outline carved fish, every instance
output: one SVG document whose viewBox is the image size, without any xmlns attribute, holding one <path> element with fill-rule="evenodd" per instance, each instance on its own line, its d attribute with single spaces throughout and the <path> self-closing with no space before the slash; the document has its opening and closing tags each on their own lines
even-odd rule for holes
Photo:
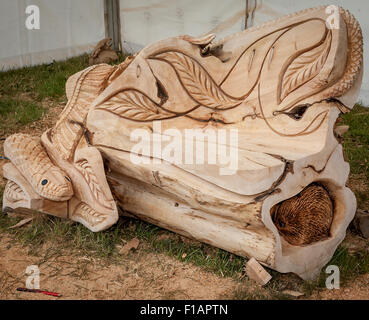
<svg viewBox="0 0 369 320">
<path fill-rule="evenodd" d="M 5 154 L 10 160 L 19 170 L 24 177 L 32 186 L 35 191 L 43 197 L 55 201 L 62 201 L 70 199 L 73 194 L 73 189 L 69 177 L 58 167 L 53 164 L 41 144 L 40 139 L 24 134 L 14 134 L 6 139 L 4 145 L 4 150 Z"/>
</svg>

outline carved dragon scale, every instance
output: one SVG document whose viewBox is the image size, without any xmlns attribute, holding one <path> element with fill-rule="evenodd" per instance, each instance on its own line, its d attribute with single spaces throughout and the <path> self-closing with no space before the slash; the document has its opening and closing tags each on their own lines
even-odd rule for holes
<svg viewBox="0 0 369 320">
<path fill-rule="evenodd" d="M 18 133 L 7 138 L 4 145 L 5 154 L 10 160 L 3 169 L 7 183 L 4 194 L 3 206 L 5 210 L 24 208 L 40 211 L 82 223 L 92 231 L 103 231 L 118 221 L 118 206 L 124 208 L 124 212 L 171 230 L 246 257 L 254 257 L 260 262 L 281 272 L 294 272 L 306 280 L 315 277 L 343 239 L 356 208 L 354 194 L 345 186 L 350 169 L 343 158 L 342 148 L 332 132 L 339 112 L 348 112 L 354 104 L 361 84 L 363 52 L 362 34 L 359 24 L 348 11 L 339 7 L 339 29 L 327 28 L 325 6 L 298 12 L 230 36 L 215 42 L 213 34 L 198 39 L 187 35 L 163 40 L 145 47 L 142 51 L 117 66 L 102 64 L 90 67 L 70 77 L 66 84 L 68 102 L 55 126 L 44 133 L 41 139 Z M 130 138 L 131 131 L 138 128 L 154 131 L 158 122 L 166 129 L 175 128 L 183 132 L 188 128 L 203 130 L 210 128 L 238 129 L 239 135 L 238 155 L 241 163 L 235 175 L 221 177 L 211 165 L 199 166 L 175 163 L 162 154 L 160 163 L 133 164 L 129 159 L 133 144 Z M 158 156 L 150 152 L 141 156 L 152 159 Z"/>
</svg>

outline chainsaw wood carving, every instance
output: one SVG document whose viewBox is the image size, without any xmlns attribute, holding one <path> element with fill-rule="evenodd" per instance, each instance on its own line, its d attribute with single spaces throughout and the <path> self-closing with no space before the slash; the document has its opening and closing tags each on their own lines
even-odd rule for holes
<svg viewBox="0 0 369 320">
<path fill-rule="evenodd" d="M 325 6 L 302 11 L 228 37 L 216 42 L 213 35 L 197 38 L 181 36 L 160 41 L 149 46 L 117 67 L 103 64 L 90 67 L 71 77 L 66 86 L 68 102 L 56 125 L 42 135 L 41 140 L 24 135 L 13 135 L 5 142 L 5 152 L 12 162 L 4 166 L 4 176 L 9 180 L 4 195 L 4 208 L 30 208 L 78 221 L 93 231 L 101 231 L 113 225 L 118 219 L 118 206 L 123 212 L 182 234 L 246 257 L 253 257 L 263 264 L 281 272 L 293 272 L 305 279 L 313 278 L 328 261 L 343 238 L 356 209 L 355 196 L 345 185 L 350 168 L 343 158 L 342 147 L 334 135 L 334 126 L 340 112 L 349 112 L 357 97 L 362 77 L 362 36 L 360 26 L 350 13 L 338 7 L 337 28 L 327 28 Z M 202 161 L 189 161 L 196 148 L 189 130 L 199 136 L 204 150 Z M 225 155 L 228 161 L 217 161 Z"/>
<path fill-rule="evenodd" d="M 111 48 L 112 44 L 112 39 L 110 38 L 105 38 L 98 43 L 89 57 L 89 63 L 90 67 L 92 65 L 106 63 L 110 63 L 114 62 L 118 60 L 118 56 L 116 52 Z"/>
</svg>

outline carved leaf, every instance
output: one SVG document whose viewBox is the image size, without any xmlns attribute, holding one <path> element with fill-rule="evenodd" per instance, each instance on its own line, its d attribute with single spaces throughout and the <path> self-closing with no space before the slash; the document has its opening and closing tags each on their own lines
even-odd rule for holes
<svg viewBox="0 0 369 320">
<path fill-rule="evenodd" d="M 330 44 L 330 32 L 323 43 L 311 50 L 301 54 L 302 55 L 297 56 L 287 68 L 282 80 L 281 101 L 290 93 L 316 76 L 322 68 L 327 58 L 329 52 Z"/>
<path fill-rule="evenodd" d="M 107 110 L 119 116 L 129 119 L 139 121 L 149 121 L 163 119 L 175 116 L 175 114 L 166 111 L 159 107 L 158 105 L 145 95 L 135 90 L 128 90 L 120 92 L 101 105 L 96 108 L 98 109 Z"/>
<path fill-rule="evenodd" d="M 159 54 L 154 57 L 167 62 L 175 69 L 181 82 L 190 96 L 198 103 L 205 106 L 218 109 L 227 109 L 235 106 L 241 103 L 241 100 L 227 95 L 215 82 L 207 72 L 197 61 L 182 53 L 170 51 Z"/>
<path fill-rule="evenodd" d="M 97 201 L 102 205 L 106 207 L 111 208 L 111 205 L 109 205 L 101 188 L 98 180 L 91 166 L 86 159 L 85 159 L 78 161 L 76 164 L 78 169 L 83 175 L 86 181 L 90 188 L 92 193 Z"/>
</svg>

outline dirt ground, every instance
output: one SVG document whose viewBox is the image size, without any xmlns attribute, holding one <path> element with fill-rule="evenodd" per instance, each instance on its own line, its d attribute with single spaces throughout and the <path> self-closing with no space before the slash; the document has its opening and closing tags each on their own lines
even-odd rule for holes
<svg viewBox="0 0 369 320">
<path fill-rule="evenodd" d="M 364 275 L 356 278 L 355 281 L 352 281 L 349 286 L 342 288 L 334 290 L 325 290 L 321 292 L 313 294 L 309 299 L 324 300 L 369 300 L 369 274 Z"/>
<path fill-rule="evenodd" d="M 59 299 L 196 299 L 225 299 L 230 298 L 237 284 L 234 280 L 227 278 L 220 278 L 193 265 L 185 264 L 164 255 L 144 252 L 138 250 L 122 258 L 122 263 L 118 265 L 109 265 L 93 258 L 77 256 L 72 251 L 64 252 L 56 251 L 46 245 L 40 256 L 32 256 L 27 253 L 27 249 L 15 244 L 4 235 L 0 241 L 0 299 L 56 299 L 45 295 L 31 293 L 17 292 L 16 287 L 25 287 L 26 276 L 25 271 L 28 265 L 38 265 L 40 270 L 40 284 L 43 289 L 60 293 L 64 295 Z"/>
<path fill-rule="evenodd" d="M 14 242 L 8 235 L 0 235 L 0 299 L 43 300 L 64 299 L 108 299 L 131 300 L 151 299 L 155 300 L 168 299 L 180 299 L 185 300 L 194 299 L 225 300 L 235 298 L 234 293 L 242 286 L 242 282 L 228 278 L 220 277 L 212 273 L 204 271 L 195 265 L 184 263 L 163 254 L 153 253 L 138 249 L 122 257 L 121 263 L 111 265 L 108 261 L 81 255 L 76 251 L 70 250 L 61 251 L 45 243 L 37 256 L 28 253 L 28 248 Z M 303 296 L 298 299 L 338 300 L 365 300 L 369 299 L 369 273 L 357 278 L 338 290 L 323 290 L 314 292 L 310 297 Z M 15 289 L 19 287 L 25 287 L 26 279 L 26 268 L 31 265 L 38 265 L 40 272 L 40 285 L 42 289 L 62 293 L 61 299 L 40 294 L 19 292 Z"/>
<path fill-rule="evenodd" d="M 350 282 L 350 284 L 344 287 L 339 289 L 325 290 L 313 294 L 309 299 L 320 300 L 369 300 L 369 274 L 365 274 L 356 278 L 355 280 Z"/>
</svg>

